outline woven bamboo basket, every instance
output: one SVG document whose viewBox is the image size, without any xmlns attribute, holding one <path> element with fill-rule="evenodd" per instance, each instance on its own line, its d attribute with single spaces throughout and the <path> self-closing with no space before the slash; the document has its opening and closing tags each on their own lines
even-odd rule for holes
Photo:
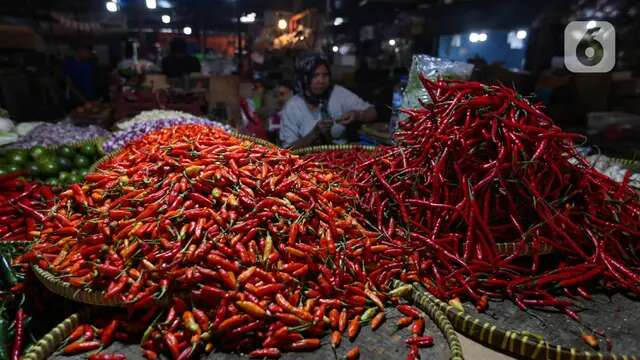
<svg viewBox="0 0 640 360">
<path fill-rule="evenodd" d="M 22 358 L 22 360 L 45 360 L 64 342 L 75 328 L 80 324 L 82 320 L 88 316 L 88 310 L 84 310 L 73 314 L 64 320 L 56 326 L 44 336 L 36 343 L 26 350 L 25 354 Z"/>
<path fill-rule="evenodd" d="M 343 145 L 323 145 L 307 147 L 294 150 L 292 152 L 297 155 L 306 155 L 316 153 L 334 151 L 345 151 L 356 150 L 369 151 L 373 152 L 378 148 L 375 146 L 366 145 L 348 144 Z"/>
<path fill-rule="evenodd" d="M 254 137 L 235 131 L 229 133 L 231 134 L 231 135 L 240 139 L 250 141 L 257 144 L 268 147 L 274 148 L 278 148 L 278 146 L 266 140 L 260 138 Z"/>
<path fill-rule="evenodd" d="M 615 163 L 630 170 L 634 172 L 640 172 L 640 161 L 628 159 L 616 158 L 612 158 L 611 160 Z"/>
<path fill-rule="evenodd" d="M 125 303 L 118 299 L 107 299 L 105 296 L 105 292 L 88 289 L 79 289 L 57 278 L 52 274 L 44 270 L 38 266 L 34 264 L 33 269 L 36 276 L 45 287 L 52 292 L 58 295 L 73 301 L 93 305 L 109 307 L 118 307 L 126 305 Z"/>
</svg>

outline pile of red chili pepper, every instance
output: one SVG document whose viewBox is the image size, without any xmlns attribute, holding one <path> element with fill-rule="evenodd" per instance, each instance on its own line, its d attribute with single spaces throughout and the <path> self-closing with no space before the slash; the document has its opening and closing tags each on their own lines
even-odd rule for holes
<svg viewBox="0 0 640 360">
<path fill-rule="evenodd" d="M 383 146 L 379 146 L 374 149 L 368 149 L 364 150 L 360 147 L 356 147 L 347 149 L 338 149 L 326 151 L 320 151 L 311 153 L 304 156 L 305 161 L 310 161 L 318 164 L 331 171 L 335 172 L 348 181 L 355 179 L 361 172 L 356 170 L 355 165 L 362 163 L 375 158 L 389 150 Z"/>
<path fill-rule="evenodd" d="M 130 313 L 139 314 L 141 327 L 128 333 L 143 337 L 142 345 L 148 358 L 154 358 L 162 350 L 181 360 L 217 348 L 227 351 L 251 352 L 254 357 L 275 357 L 282 351 L 310 351 L 320 346 L 320 339 L 329 329 L 344 330 L 348 320 L 350 337 L 356 336 L 361 322 L 370 321 L 384 306 L 385 296 L 369 282 L 363 262 L 373 263 L 389 249 L 378 242 L 378 233 L 366 230 L 355 210 L 356 192 L 336 174 L 284 150 L 262 146 L 238 139 L 214 128 L 197 125 L 184 125 L 155 131 L 127 147 L 86 176 L 84 183 L 73 185 L 62 194 L 46 220 L 38 241 L 24 258 L 76 287 L 105 291 L 107 297 L 127 302 Z M 160 300 L 170 299 L 166 314 Z M 95 349 L 96 343 L 84 346 Z"/>
<path fill-rule="evenodd" d="M 399 276 L 406 281 L 419 281 L 440 298 L 450 299 L 461 295 L 475 302 L 480 309 L 485 309 L 488 297 L 511 298 L 521 308 L 554 308 L 577 319 L 570 302 L 558 298 L 558 294 L 589 297 L 588 286 L 595 283 L 640 294 L 640 240 L 640 195 L 624 183 L 619 185 L 593 169 L 576 153 L 574 141 L 582 139 L 579 135 L 564 132 L 543 113 L 539 105 L 534 105 L 511 89 L 501 86 L 487 86 L 476 82 L 442 81 L 433 82 L 423 79 L 423 83 L 433 101 L 422 108 L 406 111 L 409 116 L 396 136 L 398 145 L 371 159 L 358 164 L 357 182 L 361 189 L 361 209 L 375 221 L 384 238 L 379 243 L 398 251 L 394 255 L 379 261 L 377 268 L 368 273 L 370 280 L 382 289 L 389 278 Z M 500 251 L 500 243 L 516 244 L 506 253 Z M 541 254 L 542 247 L 551 247 L 558 256 Z"/>
<path fill-rule="evenodd" d="M 17 172 L 9 174 L 0 175 L 0 241 L 31 241 L 37 233 L 39 227 L 45 218 L 45 211 L 51 207 L 55 198 L 55 194 L 50 187 L 46 185 L 28 181 L 23 178 L 24 173 Z"/>
</svg>

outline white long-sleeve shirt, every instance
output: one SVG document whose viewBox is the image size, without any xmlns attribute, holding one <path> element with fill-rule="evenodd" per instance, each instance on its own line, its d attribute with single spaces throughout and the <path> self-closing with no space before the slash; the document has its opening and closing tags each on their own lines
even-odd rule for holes
<svg viewBox="0 0 640 360">
<path fill-rule="evenodd" d="M 280 132 L 280 139 L 283 146 L 288 147 L 301 138 L 309 134 L 320 120 L 322 116 L 319 108 L 312 112 L 302 96 L 296 95 L 291 98 L 285 105 L 281 113 L 282 117 L 282 122 Z M 373 105 L 365 101 L 349 90 L 339 85 L 335 85 L 329 97 L 328 112 L 332 119 L 336 120 L 342 117 L 346 113 L 352 111 L 362 111 L 367 109 Z M 341 139 L 334 139 L 334 143 L 342 143 Z"/>
</svg>

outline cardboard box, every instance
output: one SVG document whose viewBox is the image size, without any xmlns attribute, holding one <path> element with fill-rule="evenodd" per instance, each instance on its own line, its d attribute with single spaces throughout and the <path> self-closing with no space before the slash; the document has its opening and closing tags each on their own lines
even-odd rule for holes
<svg viewBox="0 0 640 360">
<path fill-rule="evenodd" d="M 225 106 L 228 119 L 218 119 L 221 120 L 228 120 L 232 126 L 239 124 L 240 118 L 239 91 L 240 79 L 236 76 L 211 76 L 209 83 L 209 92 L 207 97 L 210 112 L 221 105 Z"/>
</svg>

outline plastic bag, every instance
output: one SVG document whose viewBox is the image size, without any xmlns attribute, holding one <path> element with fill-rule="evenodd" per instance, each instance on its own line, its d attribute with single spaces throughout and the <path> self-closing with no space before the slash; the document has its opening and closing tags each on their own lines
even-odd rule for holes
<svg viewBox="0 0 640 360">
<path fill-rule="evenodd" d="M 435 80 L 439 78 L 446 79 L 451 79 L 468 80 L 471 76 L 473 69 L 473 65 L 466 63 L 446 60 L 426 55 L 414 55 L 409 75 L 407 86 L 403 95 L 402 108 L 407 109 L 420 108 L 420 99 L 424 103 L 430 102 L 430 98 L 419 79 L 420 72 L 427 78 L 431 80 Z M 405 119 L 407 115 L 401 116 L 401 119 Z"/>
</svg>

